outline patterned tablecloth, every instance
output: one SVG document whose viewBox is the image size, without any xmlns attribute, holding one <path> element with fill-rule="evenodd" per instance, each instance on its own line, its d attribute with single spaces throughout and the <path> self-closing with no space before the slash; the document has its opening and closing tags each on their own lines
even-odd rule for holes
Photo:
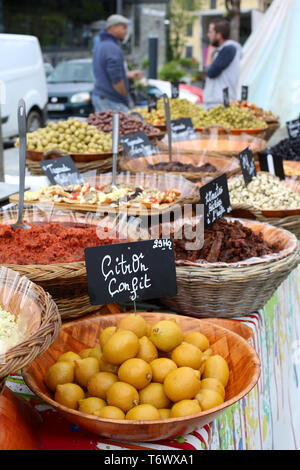
<svg viewBox="0 0 300 470">
<path fill-rule="evenodd" d="M 43 403 L 27 388 L 20 375 L 11 376 L 6 383 L 8 387 L 31 402 L 42 415 L 43 421 L 40 431 L 40 449 L 102 449 L 106 450 L 125 449 L 157 449 L 161 450 L 176 449 L 202 450 L 209 449 L 268 449 L 300 449 L 300 411 L 299 388 L 300 366 L 300 267 L 298 267 L 279 288 L 263 309 L 259 312 L 237 319 L 253 329 L 252 344 L 258 353 L 262 364 L 261 376 L 257 385 L 248 395 L 228 409 L 212 423 L 190 434 L 170 440 L 153 443 L 141 443 L 113 442 L 88 433 L 76 426 L 69 423 L 49 406 Z"/>
</svg>

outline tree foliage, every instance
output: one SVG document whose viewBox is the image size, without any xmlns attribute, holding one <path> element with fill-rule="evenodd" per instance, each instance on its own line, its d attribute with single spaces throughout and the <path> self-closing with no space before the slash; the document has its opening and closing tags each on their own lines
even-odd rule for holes
<svg viewBox="0 0 300 470">
<path fill-rule="evenodd" d="M 77 44 L 80 40 L 80 30 L 85 25 L 97 20 L 106 18 L 112 11 L 112 2 L 107 0 L 23 0 L 2 0 L 4 29 L 5 33 L 26 34 L 31 34 L 38 37 L 42 46 L 64 46 L 68 40 L 68 31 L 73 43 Z"/>
<path fill-rule="evenodd" d="M 172 0 L 171 5 L 167 12 L 170 23 L 169 29 L 167 49 L 167 57 L 168 61 L 179 60 L 182 55 L 184 47 L 186 43 L 186 35 L 187 27 L 194 22 L 196 18 L 193 14 L 194 11 L 201 9 L 202 5 L 202 0 Z"/>
</svg>

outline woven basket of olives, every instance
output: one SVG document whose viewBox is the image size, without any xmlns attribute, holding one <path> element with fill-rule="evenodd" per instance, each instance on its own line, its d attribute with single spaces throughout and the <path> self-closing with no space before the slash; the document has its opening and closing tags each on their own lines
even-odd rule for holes
<svg viewBox="0 0 300 470">
<path fill-rule="evenodd" d="M 45 152 L 48 156 L 52 151 L 70 155 L 75 162 L 89 162 L 108 158 L 112 156 L 112 139 L 111 134 L 99 131 L 95 126 L 90 125 L 86 122 L 82 122 L 75 118 L 63 121 L 51 122 L 44 128 L 40 128 L 33 132 L 27 134 L 27 145 L 26 158 L 32 161 L 41 161 Z M 17 138 L 16 146 L 20 145 Z"/>
</svg>

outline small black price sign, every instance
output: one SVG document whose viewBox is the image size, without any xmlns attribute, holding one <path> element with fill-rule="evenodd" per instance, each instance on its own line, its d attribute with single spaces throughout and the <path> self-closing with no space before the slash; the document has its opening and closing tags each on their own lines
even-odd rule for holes
<svg viewBox="0 0 300 470">
<path fill-rule="evenodd" d="M 175 141 L 191 140 L 196 138 L 197 137 L 191 118 L 182 118 L 175 120 L 171 120 L 171 124 L 172 140 Z"/>
<path fill-rule="evenodd" d="M 223 89 L 223 97 L 224 107 L 227 108 L 229 107 L 229 88 L 227 87 Z"/>
<path fill-rule="evenodd" d="M 248 99 L 248 86 L 242 86 L 241 93 L 241 101 L 247 101 Z"/>
<path fill-rule="evenodd" d="M 282 180 L 286 179 L 285 178 L 284 168 L 283 163 L 283 159 L 281 155 L 272 155 L 272 153 L 267 150 L 263 152 L 259 152 L 259 159 L 260 167 L 261 171 L 266 171 L 278 177 Z"/>
<path fill-rule="evenodd" d="M 82 176 L 79 172 L 72 159 L 70 156 L 65 156 L 53 159 L 45 160 L 39 162 L 40 166 L 49 180 L 51 184 L 55 185 L 58 184 L 62 186 L 66 186 L 74 184 L 81 184 L 85 182 Z"/>
<path fill-rule="evenodd" d="M 120 137 L 120 142 L 128 156 L 132 159 L 148 156 L 152 155 L 156 153 L 156 149 L 152 145 L 147 135 L 143 132 L 135 132 L 137 133 L 128 134 L 124 136 Z"/>
<path fill-rule="evenodd" d="M 149 93 L 148 96 L 148 112 L 151 112 L 153 110 L 157 110 L 157 97 L 153 94 Z"/>
<path fill-rule="evenodd" d="M 231 208 L 226 173 L 221 175 L 200 188 L 200 194 L 201 204 L 204 204 L 204 227 L 207 228 L 214 223 L 214 222 L 230 212 Z"/>
<path fill-rule="evenodd" d="M 178 98 L 179 96 L 179 82 L 177 81 L 173 81 L 175 82 L 171 82 L 171 98 Z"/>
<path fill-rule="evenodd" d="M 290 138 L 297 138 L 300 134 L 300 121 L 299 119 L 295 119 L 297 120 L 294 120 L 286 122 L 286 124 L 288 132 Z"/>
<path fill-rule="evenodd" d="M 239 158 L 243 176 L 244 177 L 245 185 L 247 186 L 251 181 L 254 176 L 256 176 L 256 170 L 254 157 L 250 146 L 246 148 L 246 149 L 239 153 Z"/>
<path fill-rule="evenodd" d="M 168 296 L 175 296 L 177 292 L 176 274 L 173 241 L 167 238 L 111 245 L 107 245 L 84 248 L 87 273 L 88 289 L 91 304 L 95 305 L 151 299 Z"/>
</svg>

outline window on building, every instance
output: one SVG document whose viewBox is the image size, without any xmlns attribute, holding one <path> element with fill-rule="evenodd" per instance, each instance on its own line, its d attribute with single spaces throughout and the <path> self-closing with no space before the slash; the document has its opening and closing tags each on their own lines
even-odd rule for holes
<svg viewBox="0 0 300 470">
<path fill-rule="evenodd" d="M 216 9 L 217 5 L 215 4 L 217 4 L 217 0 L 210 0 L 210 8 L 212 9 Z"/>
<path fill-rule="evenodd" d="M 185 57 L 188 58 L 192 58 L 193 56 L 193 46 L 186 46 L 185 51 Z"/>
<path fill-rule="evenodd" d="M 192 37 L 193 33 L 193 23 L 191 23 L 187 25 L 186 34 L 187 37 Z"/>
</svg>

